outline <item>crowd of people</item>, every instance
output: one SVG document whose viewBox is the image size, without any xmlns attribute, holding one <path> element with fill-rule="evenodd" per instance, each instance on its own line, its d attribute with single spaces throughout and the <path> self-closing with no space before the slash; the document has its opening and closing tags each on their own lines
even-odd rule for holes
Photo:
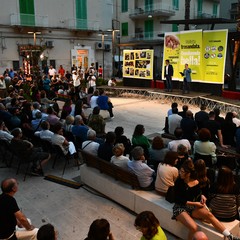
<svg viewBox="0 0 240 240">
<path fill-rule="evenodd" d="M 113 119 L 113 105 L 102 89 L 98 90 L 94 84 L 94 65 L 91 65 L 88 74 L 88 94 L 82 88 L 83 75 L 81 69 L 73 67 L 70 74 L 60 66 L 58 73 L 63 77 L 64 81 L 57 79 L 55 71 L 51 65 L 47 73 L 39 80 L 25 79 L 18 80 L 23 74 L 15 73 L 8 83 L 5 78 L 12 75 L 6 72 L 0 79 L 5 83 L 5 89 L 0 89 L 2 96 L 0 106 L 0 139 L 8 142 L 16 154 L 31 159 L 32 163 L 32 175 L 44 175 L 44 167 L 51 158 L 50 152 L 42 150 L 38 140 L 45 140 L 54 145 L 58 145 L 64 154 L 73 156 L 77 166 L 81 163 L 78 153 L 79 148 L 136 174 L 142 190 L 154 190 L 163 197 L 167 195 L 170 187 L 174 188 L 175 194 L 174 199 L 173 218 L 183 223 L 189 230 L 189 240 L 196 239 L 197 226 L 194 219 L 204 219 L 208 221 L 228 239 L 239 239 L 231 234 L 220 221 L 231 221 L 239 218 L 238 209 L 240 202 L 240 194 L 239 187 L 234 178 L 232 170 L 223 165 L 219 170 L 216 181 L 210 181 L 207 176 L 207 169 L 204 161 L 194 157 L 197 153 L 201 156 L 210 155 L 213 166 L 217 162 L 216 151 L 218 145 L 223 148 L 234 147 L 238 152 L 240 148 L 240 134 L 239 121 L 235 112 L 226 114 L 225 119 L 221 118 L 219 109 L 206 113 L 206 106 L 202 105 L 200 111 L 194 115 L 184 104 L 183 111 L 179 113 L 177 104 L 173 103 L 167 114 L 165 131 L 175 136 L 175 140 L 170 141 L 166 147 L 161 136 L 156 136 L 151 143 L 144 134 L 145 130 L 144 125 L 136 124 L 131 140 L 125 136 L 123 126 L 117 126 L 114 131 L 106 132 L 105 127 L 106 123 L 99 110 L 107 110 Z M 15 179 L 7 179 L 2 182 L 2 194 L 0 198 L 0 207 L 4 207 L 1 202 L 11 209 L 11 217 L 8 216 L 11 227 L 6 231 L 0 231 L 0 239 L 16 239 L 15 229 L 16 225 L 22 226 L 29 231 L 34 229 L 19 209 L 13 197 L 17 190 L 17 183 Z M 153 213 L 149 212 L 142 212 L 136 217 L 135 225 L 143 234 L 142 239 L 167 239 Z M 110 229 L 110 225 L 106 219 L 93 221 L 86 240 L 95 239 L 114 239 Z M 37 239 L 56 239 L 56 231 L 52 225 L 48 224 L 38 230 Z M 54 100 L 56 93 L 65 94 L 69 96 L 61 110 Z M 5 227 L 1 223 L 7 216 L 0 211 L 0 229 Z M 86 117 L 84 106 L 92 108 L 92 113 Z M 104 237 L 99 238 L 93 235 L 98 232 L 99 227 Z M 48 238 L 43 234 L 52 233 Z M 229 205 L 222 204 L 227 201 Z"/>
</svg>

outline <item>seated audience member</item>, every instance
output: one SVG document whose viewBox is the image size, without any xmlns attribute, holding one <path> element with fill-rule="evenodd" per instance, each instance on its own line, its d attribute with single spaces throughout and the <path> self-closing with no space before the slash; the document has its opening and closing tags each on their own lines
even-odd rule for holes
<svg viewBox="0 0 240 240">
<path fill-rule="evenodd" d="M 178 103 L 174 102 L 171 104 L 171 108 L 168 110 L 167 114 L 168 118 L 172 113 L 172 109 L 174 108 L 178 108 Z"/>
<path fill-rule="evenodd" d="M 90 105 L 92 109 L 93 109 L 98 106 L 97 101 L 99 95 L 99 91 L 97 90 L 96 89 L 90 99 Z"/>
<path fill-rule="evenodd" d="M 76 158 L 76 162 L 77 164 L 78 155 L 76 151 L 76 149 L 73 143 L 74 142 L 68 142 L 64 136 L 63 135 L 63 131 L 62 124 L 60 123 L 56 123 L 53 127 L 53 131 L 54 133 L 51 139 L 52 144 L 54 145 L 58 145 L 61 149 L 63 151 L 64 155 L 71 154 L 69 155 L 74 155 L 75 160 Z"/>
<path fill-rule="evenodd" d="M 65 132 L 72 132 L 72 129 L 74 121 L 74 117 L 70 115 L 68 115 L 65 120 L 65 123 L 63 124 L 63 128 Z"/>
<path fill-rule="evenodd" d="M 199 130 L 204 127 L 206 122 L 208 121 L 209 117 L 208 113 L 206 111 L 206 106 L 205 104 L 201 104 L 200 109 L 200 111 L 196 112 L 195 115 L 195 121 L 197 125 L 198 129 Z"/>
<path fill-rule="evenodd" d="M 178 116 L 178 112 L 177 108 L 173 108 L 172 110 L 172 114 L 169 116 L 168 117 L 168 121 L 169 133 L 173 135 L 176 128 L 179 127 L 180 127 L 180 125 L 182 118 L 179 114 Z"/>
<path fill-rule="evenodd" d="M 22 124 L 21 119 L 20 112 L 19 108 L 14 108 L 12 111 L 12 115 L 9 122 L 11 127 L 11 129 L 19 127 L 21 127 Z"/>
<path fill-rule="evenodd" d="M 233 147 L 235 147 L 236 146 L 235 137 L 236 132 L 237 128 L 235 123 L 233 121 L 233 113 L 231 112 L 227 112 L 226 116 L 223 122 L 222 123 L 221 127 L 223 140 L 223 144 L 225 145 L 229 145 Z"/>
<path fill-rule="evenodd" d="M 5 140 L 9 142 L 12 140 L 13 136 L 5 125 L 4 121 L 2 120 L 0 120 L 0 138 L 1 140 Z"/>
<path fill-rule="evenodd" d="M 176 140 L 173 140 L 168 143 L 168 149 L 171 151 L 177 152 L 177 149 L 180 144 L 184 145 L 184 147 L 185 145 L 188 151 L 190 155 L 191 153 L 191 145 L 189 141 L 190 140 L 184 139 L 182 139 L 182 137 L 183 133 L 181 128 L 179 127 L 175 129 L 174 134 L 176 138 Z"/>
<path fill-rule="evenodd" d="M 88 125 L 90 127 L 94 130 L 96 131 L 97 137 L 104 137 L 106 135 L 105 130 L 105 126 L 106 124 L 103 118 L 99 113 L 100 113 L 100 109 L 99 107 L 95 107 L 93 110 L 92 114 L 89 116 Z"/>
<path fill-rule="evenodd" d="M 188 139 L 189 141 L 196 140 L 197 138 L 197 125 L 193 118 L 193 114 L 189 109 L 186 113 L 186 117 L 181 120 L 180 126 L 182 129 L 183 133 L 183 137 L 184 139 Z"/>
<path fill-rule="evenodd" d="M 132 138 L 132 142 L 133 146 L 141 146 L 144 150 L 145 159 L 146 158 L 150 157 L 149 156 L 149 152 L 148 150 L 150 146 L 150 144 L 146 136 L 144 136 L 145 129 L 143 125 L 139 124 L 135 126 L 134 132 Z"/>
<path fill-rule="evenodd" d="M 126 157 L 123 155 L 124 151 L 124 145 L 121 143 L 117 143 L 113 148 L 113 152 L 114 156 L 111 157 L 111 163 L 127 170 L 128 168 L 128 161 L 130 161 L 128 157 Z"/>
<path fill-rule="evenodd" d="M 108 132 L 106 135 L 105 142 L 101 144 L 100 145 L 98 149 L 98 157 L 99 157 L 109 162 L 111 161 L 111 157 L 113 156 L 113 152 L 112 152 L 116 137 L 115 133 L 113 132 Z"/>
<path fill-rule="evenodd" d="M 160 224 L 158 220 L 155 216 L 151 211 L 144 211 L 140 213 L 139 213 L 136 218 L 135 221 L 135 226 L 142 234 L 141 240 L 167 240 L 167 238 L 164 232 L 160 226 Z"/>
<path fill-rule="evenodd" d="M 227 148 L 227 146 L 223 144 L 223 140 L 221 128 L 220 124 L 216 121 L 215 120 L 215 113 L 212 111 L 210 111 L 209 114 L 209 120 L 206 122 L 205 123 L 204 127 L 208 129 L 210 131 L 211 135 L 210 141 L 216 143 L 214 144 L 219 144 L 221 147 L 226 148 Z"/>
<path fill-rule="evenodd" d="M 34 102 L 32 106 L 33 106 L 32 115 L 32 119 L 35 119 L 37 117 L 35 116 L 37 112 L 40 112 L 40 104 L 38 102 Z"/>
<path fill-rule="evenodd" d="M 182 111 L 177 113 L 183 118 L 187 117 L 186 116 L 186 112 L 188 111 L 188 105 L 183 105 L 182 107 Z"/>
<path fill-rule="evenodd" d="M 96 138 L 96 132 L 94 130 L 90 129 L 89 129 L 87 133 L 87 139 L 89 140 L 84 141 L 82 144 L 82 150 L 83 150 L 95 156 L 99 155 L 98 154 L 98 149 L 100 144 L 97 142 L 95 142 Z"/>
<path fill-rule="evenodd" d="M 81 144 L 83 144 L 81 143 L 87 140 L 87 133 L 89 129 L 88 126 L 85 125 L 81 116 L 80 115 L 76 115 L 78 116 L 75 116 L 75 120 L 74 124 L 75 123 L 72 128 L 72 134 L 77 137 Z"/>
<path fill-rule="evenodd" d="M 234 124 L 235 122 L 237 129 L 240 125 L 240 119 L 236 117 L 238 117 L 238 116 L 237 112 L 233 111 L 233 120 L 232 118 L 233 122 Z"/>
<path fill-rule="evenodd" d="M 117 86 L 116 85 L 116 79 L 115 78 L 111 78 L 108 82 L 108 86 L 111 87 Z"/>
<path fill-rule="evenodd" d="M 34 134 L 35 136 L 40 138 L 41 139 L 46 140 L 50 142 L 51 142 L 51 139 L 54 134 L 53 132 L 49 130 L 50 128 L 50 124 L 46 121 L 42 121 L 41 125 L 41 129 L 43 130 L 39 131 L 36 131 Z"/>
<path fill-rule="evenodd" d="M 37 233 L 37 240 L 57 240 L 57 233 L 53 225 L 49 223 L 47 224 L 46 224 L 40 227 Z"/>
<path fill-rule="evenodd" d="M 55 124 L 59 122 L 60 119 L 56 114 L 52 107 L 48 107 L 47 109 L 47 113 L 48 115 L 47 120 L 50 124 L 50 126 L 54 126 Z"/>
<path fill-rule="evenodd" d="M 196 162 L 195 160 L 194 166 L 196 173 L 196 179 L 198 180 L 199 184 L 201 190 L 203 195 L 208 199 L 209 194 L 210 182 L 210 181 L 207 176 L 207 170 L 206 165 L 204 161 L 205 160 L 199 159 Z"/>
<path fill-rule="evenodd" d="M 174 182 L 175 182 L 178 176 L 178 170 L 175 166 L 178 160 L 177 158 L 178 156 L 176 152 L 175 152 L 170 151 L 166 153 L 163 163 L 159 163 L 157 171 L 157 175 L 155 183 L 155 190 L 161 195 L 165 196 L 170 186 L 174 186 Z"/>
<path fill-rule="evenodd" d="M 214 108 L 214 110 L 213 110 L 215 114 L 215 121 L 219 123 L 222 128 L 223 121 L 224 123 L 224 118 L 222 117 L 220 117 L 220 109 L 218 108 Z"/>
<path fill-rule="evenodd" d="M 149 158 L 148 165 L 152 165 L 154 166 L 154 170 L 156 171 L 159 163 L 164 161 L 165 156 L 168 151 L 169 151 L 168 148 L 165 148 L 163 140 L 160 136 L 157 136 L 153 139 L 151 147 L 149 149 Z"/>
<path fill-rule="evenodd" d="M 191 240 L 195 232 L 197 232 L 198 227 L 194 219 L 204 219 L 213 225 L 215 229 L 222 233 L 225 238 L 229 240 L 236 239 L 234 240 L 239 240 L 240 238 L 233 236 L 225 226 L 216 218 L 214 216 L 205 206 L 206 202 L 206 197 L 203 195 L 201 195 L 201 191 L 198 180 L 196 180 L 196 174 L 192 160 L 186 160 L 183 164 L 179 172 L 179 177 L 176 181 L 174 187 L 175 185 L 175 204 L 173 207 L 173 215 L 172 219 L 177 220 L 187 227 L 189 231 L 188 236 L 188 240 Z"/>
<path fill-rule="evenodd" d="M 72 111 L 72 100 L 70 99 L 66 99 L 66 100 L 62 108 L 62 111 L 64 111 L 68 113 L 67 115 L 69 115 Z"/>
<path fill-rule="evenodd" d="M 82 118 L 85 124 L 87 121 L 87 119 L 83 110 L 83 101 L 79 99 L 80 100 L 77 100 L 76 104 L 72 106 L 72 110 L 71 115 L 74 116 L 80 115 Z"/>
<path fill-rule="evenodd" d="M 84 239 L 87 240 L 114 240 L 113 234 L 112 234 L 110 230 L 110 226 L 109 222 L 105 219 L 97 219 L 93 221 L 93 222 L 90 226 L 87 238 Z"/>
<path fill-rule="evenodd" d="M 8 128 L 10 127 L 10 120 L 12 116 L 13 115 L 9 112 L 7 110 L 3 103 L 0 103 L 0 119 L 2 119 L 5 123 Z"/>
<path fill-rule="evenodd" d="M 31 125 L 34 132 L 35 131 L 41 130 L 42 117 L 42 113 L 41 112 L 37 112 L 35 115 L 36 118 L 31 121 Z"/>
<path fill-rule="evenodd" d="M 225 222 L 230 222 L 236 219 L 239 219 L 238 210 L 238 208 L 240 204 L 240 192 L 238 184 L 235 182 L 232 170 L 227 167 L 223 166 L 219 170 L 216 183 L 210 188 L 209 205 L 209 206 L 212 210 L 213 215 L 218 219 Z"/>
<path fill-rule="evenodd" d="M 128 163 L 128 167 L 129 171 L 130 171 L 137 175 L 139 181 L 140 187 L 144 190 L 153 190 L 154 188 L 155 173 L 153 169 L 148 166 L 145 162 L 144 151 L 142 147 L 138 146 L 131 151 L 132 161 L 129 161 Z"/>
<path fill-rule="evenodd" d="M 97 101 L 98 107 L 99 105 L 100 110 L 107 110 L 109 112 L 110 116 L 110 118 L 114 118 L 113 111 L 112 112 L 113 106 L 108 96 L 106 96 L 104 90 L 102 89 L 99 90 L 99 95 Z"/>
<path fill-rule="evenodd" d="M 46 105 L 47 107 L 51 106 L 49 105 L 54 103 L 54 101 L 49 99 L 48 99 L 46 95 L 46 91 L 42 90 L 40 94 L 40 98 L 41 96 L 40 101 L 41 105 Z"/>
<path fill-rule="evenodd" d="M 120 143 L 122 143 L 123 144 L 125 149 L 124 151 L 124 155 L 129 154 L 130 154 L 131 148 L 131 142 L 124 134 L 123 136 L 124 131 L 123 127 L 119 126 L 117 127 L 116 127 L 114 131 L 116 135 L 116 139 L 115 144 Z"/>
<path fill-rule="evenodd" d="M 32 143 L 26 140 L 22 140 L 22 131 L 20 128 L 16 128 L 12 130 L 12 135 L 14 136 L 11 141 L 11 146 L 14 151 L 17 155 L 27 159 L 31 160 L 33 164 L 32 167 L 32 174 L 35 175 L 43 175 L 42 167 L 47 163 L 51 156 L 49 153 L 44 152 L 43 153 L 41 148 L 38 148 L 34 147 Z"/>
<path fill-rule="evenodd" d="M 188 152 L 189 154 L 189 152 L 185 145 L 181 144 L 179 144 L 177 148 L 177 153 L 178 155 L 177 160 L 178 158 L 177 164 L 174 166 L 178 169 L 180 169 L 182 164 L 183 164 L 185 160 L 190 159 L 192 159 L 189 156 Z"/>
<path fill-rule="evenodd" d="M 211 135 L 210 131 L 206 128 L 202 128 L 198 133 L 199 139 L 194 142 L 193 149 L 193 155 L 195 155 L 197 153 L 201 155 L 211 155 L 212 157 L 212 163 L 215 164 L 217 160 L 216 153 L 216 147 L 215 143 L 211 142 L 210 141 Z"/>
</svg>

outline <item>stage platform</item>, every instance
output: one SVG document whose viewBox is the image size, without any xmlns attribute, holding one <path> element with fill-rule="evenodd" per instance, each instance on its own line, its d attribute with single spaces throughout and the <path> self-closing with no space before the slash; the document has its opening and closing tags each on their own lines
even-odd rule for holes
<svg viewBox="0 0 240 240">
<path fill-rule="evenodd" d="M 217 107 L 220 108 L 221 112 L 224 113 L 231 111 L 235 111 L 240 114 L 240 100 L 235 100 L 213 95 L 210 93 L 193 92 L 193 91 L 188 94 L 182 94 L 182 90 L 175 89 L 171 92 L 167 92 L 161 89 L 151 88 L 133 87 L 115 86 L 117 87 L 99 86 L 98 88 L 104 89 L 108 96 L 126 97 L 143 98 L 147 100 L 158 100 L 164 103 L 176 102 L 181 105 L 185 104 L 189 104 L 197 106 L 200 106 L 200 104 L 205 104 L 210 111 Z"/>
</svg>

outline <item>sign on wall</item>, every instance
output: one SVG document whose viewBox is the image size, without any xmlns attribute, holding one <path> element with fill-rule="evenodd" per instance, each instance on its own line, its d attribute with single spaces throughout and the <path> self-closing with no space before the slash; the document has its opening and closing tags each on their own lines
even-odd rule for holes
<svg viewBox="0 0 240 240">
<path fill-rule="evenodd" d="M 134 78 L 147 79 L 152 80 L 153 78 L 153 65 L 154 51 L 152 50 L 145 49 L 141 50 L 124 50 L 123 53 L 123 77 L 130 78 Z"/>
</svg>

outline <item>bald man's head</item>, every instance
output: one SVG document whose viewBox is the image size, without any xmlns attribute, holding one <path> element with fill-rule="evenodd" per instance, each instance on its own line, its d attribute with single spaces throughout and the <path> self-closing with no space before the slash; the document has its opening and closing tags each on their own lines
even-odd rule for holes
<svg viewBox="0 0 240 240">
<path fill-rule="evenodd" d="M 197 231 L 193 236 L 192 240 L 208 240 L 208 238 L 205 233 L 201 231 Z"/>
<path fill-rule="evenodd" d="M 3 180 L 1 184 L 1 189 L 3 193 L 12 193 L 10 192 L 14 191 L 14 187 L 18 184 L 17 183 L 16 179 L 12 178 L 8 178 L 8 179 Z"/>
</svg>

